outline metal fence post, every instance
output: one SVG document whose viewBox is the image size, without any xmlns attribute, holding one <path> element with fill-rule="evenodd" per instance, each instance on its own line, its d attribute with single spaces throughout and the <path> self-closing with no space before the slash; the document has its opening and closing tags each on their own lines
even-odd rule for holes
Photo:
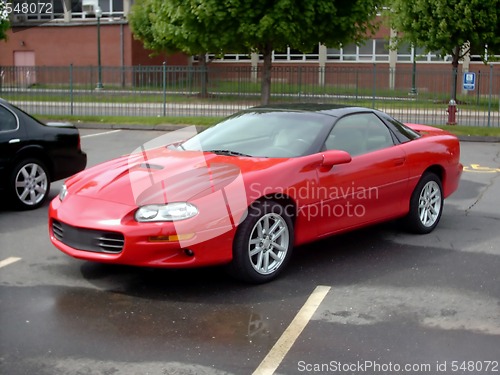
<svg viewBox="0 0 500 375">
<path fill-rule="evenodd" d="M 167 116 L 166 115 L 166 61 L 164 61 L 162 67 L 162 80 L 163 98 L 163 117 Z"/>
<path fill-rule="evenodd" d="M 377 82 L 376 75 L 376 63 L 373 63 L 373 85 L 372 102 L 372 108 L 375 108 L 375 104 L 376 90 L 376 80 Z"/>
<path fill-rule="evenodd" d="M 302 67 L 299 67 L 298 74 L 298 96 L 300 102 L 302 99 Z"/>
<path fill-rule="evenodd" d="M 479 107 L 480 103 L 480 99 L 481 83 L 481 72 L 482 71 L 478 70 L 477 78 L 477 82 L 476 99 L 476 103 Z"/>
<path fill-rule="evenodd" d="M 89 66 L 90 76 L 90 85 L 92 88 L 93 84 L 94 81 L 93 76 L 93 66 L 91 65 Z M 93 89 L 91 88 L 90 88 L 91 91 Z"/>
<path fill-rule="evenodd" d="M 488 117 L 487 126 L 490 127 L 491 123 L 492 102 L 493 79 L 493 64 L 490 64 L 489 90 L 488 109 Z"/>
<path fill-rule="evenodd" d="M 356 79 L 355 88 L 355 95 L 356 101 L 358 101 L 359 91 L 359 69 L 356 69 L 355 74 Z"/>
<path fill-rule="evenodd" d="M 69 70 L 69 74 L 70 96 L 70 115 L 73 116 L 74 114 L 74 107 L 73 88 L 73 64 L 70 64 Z"/>
</svg>

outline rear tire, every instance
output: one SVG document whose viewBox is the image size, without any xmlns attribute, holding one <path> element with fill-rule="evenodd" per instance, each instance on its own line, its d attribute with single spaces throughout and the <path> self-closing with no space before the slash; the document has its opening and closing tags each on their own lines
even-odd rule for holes
<svg viewBox="0 0 500 375">
<path fill-rule="evenodd" d="M 232 276 L 243 281 L 258 284 L 268 282 L 274 279 L 282 272 L 289 260 L 292 252 L 294 239 L 294 230 L 292 221 L 283 206 L 273 201 L 261 201 L 255 203 L 249 208 L 248 215 L 238 227 L 233 244 L 233 259 L 229 266 L 229 271 Z"/>
<path fill-rule="evenodd" d="M 10 195 L 14 198 L 14 203 L 18 208 L 26 210 L 38 208 L 44 204 L 48 197 L 50 189 L 50 177 L 47 169 L 43 162 L 35 158 L 30 158 L 21 161 L 15 166 L 11 174 L 9 185 Z"/>
<path fill-rule="evenodd" d="M 442 184 L 439 178 L 435 173 L 427 172 L 422 177 L 412 194 L 410 202 L 410 210 L 406 218 L 406 225 L 409 231 L 420 234 L 424 234 L 432 232 L 438 224 L 441 217 L 444 204 Z"/>
</svg>

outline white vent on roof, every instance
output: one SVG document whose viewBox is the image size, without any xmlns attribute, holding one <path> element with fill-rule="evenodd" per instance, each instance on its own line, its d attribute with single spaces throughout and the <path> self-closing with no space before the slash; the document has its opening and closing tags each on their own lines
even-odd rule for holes
<svg viewBox="0 0 500 375">
<path fill-rule="evenodd" d="M 98 0 L 82 0 L 82 11 L 85 13 L 90 14 L 94 14 L 96 10 L 98 7 Z"/>
</svg>

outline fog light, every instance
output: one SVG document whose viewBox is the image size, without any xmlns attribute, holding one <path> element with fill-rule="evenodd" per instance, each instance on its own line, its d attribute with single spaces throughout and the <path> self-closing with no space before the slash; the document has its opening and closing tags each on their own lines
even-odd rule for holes
<svg viewBox="0 0 500 375">
<path fill-rule="evenodd" d="M 186 255 L 191 257 L 194 256 L 194 252 L 192 250 L 188 249 L 184 249 L 184 252 Z"/>
</svg>

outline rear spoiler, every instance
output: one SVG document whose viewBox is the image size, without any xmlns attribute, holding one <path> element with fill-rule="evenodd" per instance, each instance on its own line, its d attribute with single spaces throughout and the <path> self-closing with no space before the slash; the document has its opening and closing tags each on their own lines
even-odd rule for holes
<svg viewBox="0 0 500 375">
<path fill-rule="evenodd" d="M 431 134 L 435 135 L 442 134 L 449 134 L 448 132 L 442 129 L 426 125 L 409 123 L 405 123 L 406 126 L 419 133 L 424 135 L 425 134 Z"/>
</svg>

